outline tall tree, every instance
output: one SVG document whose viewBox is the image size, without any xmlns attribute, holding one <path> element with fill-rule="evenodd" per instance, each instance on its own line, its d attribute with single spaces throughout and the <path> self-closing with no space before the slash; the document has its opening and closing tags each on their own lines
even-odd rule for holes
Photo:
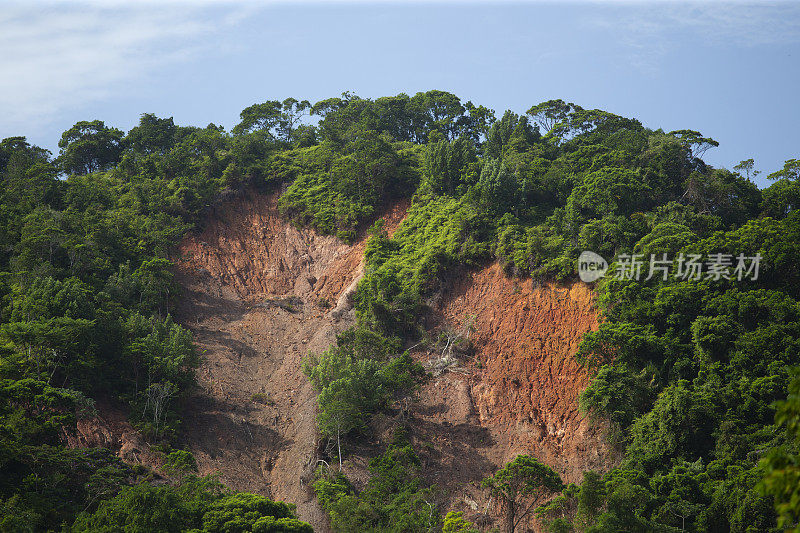
<svg viewBox="0 0 800 533">
<path fill-rule="evenodd" d="M 126 140 L 129 147 L 135 151 L 146 154 L 153 153 L 162 154 L 169 150 L 175 141 L 175 136 L 178 129 L 175 125 L 172 117 L 168 118 L 159 118 L 155 115 L 150 113 L 141 114 L 139 124 L 129 131 Z"/>
<path fill-rule="evenodd" d="M 800 533 L 800 452 L 800 382 L 800 366 L 793 369 L 794 377 L 788 388 L 788 398 L 777 404 L 775 419 L 776 425 L 785 431 L 787 443 L 773 448 L 761 462 L 766 474 L 761 484 L 761 488 L 764 493 L 773 497 L 775 508 L 778 514 L 778 525 L 790 533 Z"/>
<path fill-rule="evenodd" d="M 702 158 L 706 151 L 713 147 L 718 147 L 719 143 L 713 139 L 703 137 L 701 133 L 693 130 L 678 130 L 668 133 L 674 136 L 686 147 L 691 151 L 692 157 L 697 158 Z"/>
<path fill-rule="evenodd" d="M 59 162 L 64 172 L 74 174 L 85 174 L 106 169 L 119 161 L 123 148 L 122 142 L 124 134 L 120 129 L 106 127 L 103 121 L 96 120 L 92 121 L 80 121 L 67 131 L 63 133 L 58 145 L 60 149 Z"/>
<path fill-rule="evenodd" d="M 309 114 L 311 107 L 311 103 L 307 100 L 299 101 L 294 98 L 287 98 L 282 103 L 282 108 L 278 124 L 278 130 L 279 138 L 288 144 L 294 140 L 297 129 L 301 123 L 303 117 Z"/>
<path fill-rule="evenodd" d="M 760 171 L 754 169 L 754 159 L 750 158 L 742 161 L 733 167 L 733 170 L 740 172 L 744 172 L 746 179 L 753 179 L 760 174 Z"/>
<path fill-rule="evenodd" d="M 494 110 L 488 108 L 482 105 L 475 106 L 470 100 L 464 106 L 467 112 L 457 122 L 457 135 L 469 137 L 475 143 L 481 142 L 486 136 L 490 128 L 496 119 Z"/>
<path fill-rule="evenodd" d="M 782 218 L 786 216 L 800 206 L 800 160 L 792 159 L 785 162 L 784 168 L 768 175 L 769 179 L 777 181 L 766 189 L 762 191 L 763 200 L 762 205 L 762 213 L 767 216 Z"/>
<path fill-rule="evenodd" d="M 790 159 L 785 162 L 784 168 L 768 175 L 768 178 L 772 180 L 787 179 L 791 181 L 800 182 L 800 160 L 796 159 Z"/>
<path fill-rule="evenodd" d="M 446 139 L 451 140 L 457 137 L 458 122 L 466 110 L 458 97 L 451 93 L 438 90 L 433 90 L 424 93 L 420 92 L 411 98 L 411 105 L 418 117 L 416 129 L 416 142 L 425 142 L 432 131 L 439 131 Z"/>
<path fill-rule="evenodd" d="M 530 108 L 527 112 L 541 128 L 545 134 L 550 132 L 554 126 L 567 120 L 570 114 L 582 108 L 572 103 L 566 103 L 560 99 L 543 102 Z"/>
<path fill-rule="evenodd" d="M 518 143 L 512 143 L 512 139 L 521 142 L 524 150 L 525 142 L 531 142 L 534 138 L 534 130 L 528 122 L 528 117 L 518 115 L 509 110 L 507 110 L 499 121 L 493 123 L 489 129 L 486 137 L 486 141 L 483 146 L 485 155 L 492 158 L 502 158 L 509 147 L 513 144 L 518 146 Z"/>
<path fill-rule="evenodd" d="M 283 104 L 278 100 L 251 105 L 240 112 L 240 122 L 233 128 L 232 133 L 238 135 L 258 131 L 264 133 L 272 140 L 276 139 L 276 134 L 275 130 L 280 126 L 282 120 Z"/>
<path fill-rule="evenodd" d="M 484 163 L 477 186 L 480 202 L 482 206 L 497 216 L 504 214 L 517 207 L 517 202 L 519 190 L 517 179 L 515 175 L 507 169 L 503 163 L 495 159 L 490 159 Z"/>
<path fill-rule="evenodd" d="M 492 496 L 497 497 L 505 513 L 507 533 L 514 533 L 517 527 L 530 513 L 539 498 L 549 493 L 559 492 L 563 488 L 563 484 L 559 475 L 548 466 L 540 462 L 536 458 L 526 455 L 519 455 L 514 460 L 507 464 L 494 475 L 486 478 L 482 482 L 482 486 L 489 489 Z"/>
</svg>

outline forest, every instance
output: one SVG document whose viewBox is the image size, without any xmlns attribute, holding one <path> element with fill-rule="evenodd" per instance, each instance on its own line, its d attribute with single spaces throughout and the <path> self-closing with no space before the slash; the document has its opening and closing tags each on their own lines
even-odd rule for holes
<svg viewBox="0 0 800 533">
<path fill-rule="evenodd" d="M 201 357 L 188 330 L 172 318 L 180 296 L 171 251 L 184 234 L 201 229 L 214 203 L 232 191 L 280 191 L 279 212 L 295 224 L 352 243 L 358 231 L 369 228 L 364 275 L 354 296 L 357 323 L 326 351 L 306 356 L 303 371 L 317 392 L 319 436 L 333 444 L 327 468 L 319 468 L 312 486 L 335 532 L 471 532 L 483 529 L 446 508 L 431 508 L 419 458 L 404 427 L 369 465 L 370 481 L 360 490 L 337 468 L 350 443 L 368 437 L 373 415 L 396 412 L 397 399 L 412 394 L 427 374 L 410 356 L 407 348 L 427 338 L 422 317 L 429 297 L 453 271 L 499 261 L 508 276 L 555 282 L 575 281 L 580 252 L 590 249 L 609 260 L 613 271 L 626 254 L 664 257 L 721 254 L 761 257 L 759 276 L 628 279 L 606 276 L 593 285 L 603 318 L 598 330 L 584 336 L 576 358 L 594 377 L 578 401 L 586 417 L 610 422 L 609 440 L 621 453 L 621 461 L 604 472 L 585 471 L 582 483 L 565 485 L 557 473 L 533 456 L 520 455 L 482 483 L 503 506 L 505 531 L 514 532 L 522 513 L 534 513 L 543 530 L 554 532 L 800 532 L 800 159 L 790 159 L 763 190 L 754 185 L 755 161 L 747 158 L 731 169 L 711 167 L 702 156 L 719 143 L 694 130 L 655 131 L 632 119 L 558 100 L 539 103 L 522 114 L 494 111 L 440 90 L 370 99 L 350 93 L 313 103 L 292 98 L 255 104 L 243 110 L 236 127 L 186 127 L 148 113 L 127 133 L 97 120 L 79 122 L 62 134 L 57 155 L 13 136 L 0 144 L 0 531 L 98 531 L 308 532 L 312 527 L 297 517 L 293 504 L 228 489 L 214 476 L 202 476 L 180 435 L 184 400 L 194 387 Z M 163 457 L 165 476 L 123 462 L 107 449 L 70 447 L 65 437 L 104 400 L 124 405 L 131 422 Z M 378 213 L 398 198 L 411 202 L 406 219 L 390 238 Z"/>
</svg>

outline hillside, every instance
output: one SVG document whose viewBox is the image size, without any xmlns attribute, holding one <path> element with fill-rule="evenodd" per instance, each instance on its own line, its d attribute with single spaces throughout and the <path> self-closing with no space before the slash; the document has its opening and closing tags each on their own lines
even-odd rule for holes
<svg viewBox="0 0 800 533">
<path fill-rule="evenodd" d="M 327 523 L 308 485 L 317 465 L 316 396 L 301 371 L 301 359 L 311 351 L 324 351 L 355 319 L 348 299 L 362 273 L 363 238 L 349 246 L 337 239 L 294 227 L 281 218 L 276 208 L 277 196 L 248 191 L 237 198 L 219 205 L 201 233 L 186 237 L 178 249 L 178 279 L 185 293 L 177 317 L 191 330 L 204 359 L 198 370 L 199 391 L 189 399 L 183 439 L 196 457 L 201 474 L 220 472 L 223 483 L 237 490 L 257 493 L 298 504 L 298 515 L 322 531 Z M 396 227 L 405 212 L 401 201 L 384 215 Z"/>
<path fill-rule="evenodd" d="M 467 271 L 451 279 L 434 306 L 432 325 L 438 329 L 459 329 L 465 322 L 471 325 L 469 359 L 462 355 L 422 387 L 411 410 L 410 431 L 422 451 L 427 441 L 433 446 L 420 454 L 426 465 L 423 476 L 446 492 L 446 507 L 460 511 L 472 521 L 485 521 L 484 513 L 488 508 L 496 526 L 502 526 L 502 518 L 496 515 L 486 492 L 478 483 L 520 454 L 531 454 L 554 469 L 566 483 L 580 483 L 584 470 L 606 472 L 619 460 L 607 439 L 608 426 L 601 421 L 590 421 L 578 408 L 578 396 L 590 382 L 590 375 L 574 359 L 581 338 L 587 331 L 596 330 L 599 317 L 591 291 L 580 283 L 550 284 L 534 288 L 531 280 L 511 279 L 495 264 L 485 268 Z M 415 353 L 426 367 L 441 368 L 442 351 L 435 349 Z M 528 519 L 526 526 L 539 531 L 540 525 Z"/>
<path fill-rule="evenodd" d="M 192 333 L 205 358 L 198 371 L 200 391 L 188 400 L 183 438 L 196 458 L 201 474 L 219 472 L 226 486 L 298 504 L 298 516 L 323 532 L 328 524 L 309 486 L 319 459 L 315 395 L 300 368 L 305 354 L 324 351 L 340 332 L 356 323 L 349 298 L 361 276 L 365 234 L 351 244 L 290 225 L 277 213 L 277 196 L 248 191 L 215 207 L 202 232 L 185 238 L 178 249 L 178 279 L 185 291 L 177 317 Z M 612 461 L 600 425 L 591 425 L 578 410 L 577 398 L 590 379 L 573 358 L 584 332 L 597 328 L 598 317 L 591 293 L 585 286 L 532 288 L 531 281 L 513 281 L 496 266 L 454 279 L 451 287 L 443 290 L 432 319 L 434 330 L 475 314 L 471 340 L 476 347 L 475 361 L 484 361 L 485 371 L 464 360 L 422 386 L 408 419 L 415 442 L 430 444 L 424 476 L 447 492 L 448 505 L 477 516 L 473 507 L 487 504 L 482 491 L 469 488 L 520 453 L 533 453 L 558 470 L 567 481 L 580 482 L 583 470 L 607 470 Z M 406 208 L 402 201 L 382 215 L 390 235 L 402 221 Z M 346 461 L 346 470 L 356 477 L 368 476 L 363 466 L 370 456 L 357 454 Z M 413 351 L 422 364 L 436 359 L 438 351 Z"/>
<path fill-rule="evenodd" d="M 694 130 L 651 130 L 635 120 L 556 99 L 502 115 L 441 90 L 371 100 L 348 94 L 314 103 L 291 98 L 249 106 L 234 129 L 185 127 L 147 113 L 128 133 L 95 121 L 78 123 L 64 133 L 57 157 L 17 136 L 0 142 L 0 531 L 73 531 L 334 532 L 618 531 L 779 531 L 794 528 L 798 519 L 798 388 L 800 384 L 800 161 L 790 159 L 763 191 L 753 185 L 753 159 L 726 170 L 706 164 L 702 155 L 719 143 Z M 586 282 L 586 251 L 606 275 Z"/>
</svg>

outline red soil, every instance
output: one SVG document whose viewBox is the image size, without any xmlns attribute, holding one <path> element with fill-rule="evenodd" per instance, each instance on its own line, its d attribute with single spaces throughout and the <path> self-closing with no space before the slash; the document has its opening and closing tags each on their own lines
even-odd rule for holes
<svg viewBox="0 0 800 533">
<path fill-rule="evenodd" d="M 179 247 L 178 278 L 186 291 L 179 312 L 180 321 L 192 330 L 205 359 L 197 375 L 202 389 L 189 403 L 183 438 L 194 452 L 203 473 L 219 472 L 223 481 L 234 489 L 256 492 L 298 504 L 298 515 L 321 531 L 327 530 L 327 521 L 307 483 L 318 461 L 315 394 L 300 369 L 304 354 L 323 351 L 355 319 L 348 298 L 361 276 L 364 235 L 353 245 L 286 223 L 276 210 L 277 195 L 252 194 L 220 204 L 201 233 L 186 237 Z M 474 520 L 486 509 L 490 518 L 498 516 L 477 484 L 519 453 L 532 454 L 559 472 L 566 482 L 579 481 L 584 470 L 606 471 L 615 460 L 604 440 L 605 424 L 591 424 L 578 412 L 577 397 L 591 378 L 573 359 L 583 333 L 597 328 L 598 316 L 591 291 L 583 285 L 533 287 L 533 281 L 508 278 L 497 264 L 487 268 L 454 275 L 434 306 L 432 328 L 459 324 L 474 315 L 473 354 L 422 386 L 411 412 L 412 436 L 423 460 L 426 479 L 439 486 L 443 509 L 463 510 Z M 366 481 L 366 459 L 378 449 L 365 444 L 351 449 L 345 470 L 360 484 Z M 385 214 L 390 234 L 402 220 L 407 204 L 396 205 Z M 275 305 L 275 298 L 300 298 L 288 306 Z M 417 351 L 414 356 L 426 362 L 434 353 Z"/>
<path fill-rule="evenodd" d="M 584 284 L 534 286 L 531 279 L 522 280 L 506 277 L 498 264 L 481 270 L 464 273 L 455 277 L 434 306 L 438 323 L 457 327 L 471 319 L 474 330 L 470 338 L 475 355 L 425 385 L 413 412 L 414 433 L 427 462 L 431 463 L 429 479 L 446 490 L 445 505 L 477 520 L 484 511 L 495 518 L 497 510 L 488 504 L 486 492 L 476 487 L 479 482 L 519 454 L 533 455 L 556 470 L 566 483 L 580 481 L 584 470 L 606 471 L 616 461 L 604 437 L 608 426 L 602 423 L 591 423 L 578 411 L 577 396 L 590 383 L 590 375 L 573 359 L 583 333 L 598 328 L 598 315 L 591 290 Z M 423 362 L 437 353 L 416 354 Z M 526 526 L 536 530 L 539 526 L 531 520 Z"/>
</svg>

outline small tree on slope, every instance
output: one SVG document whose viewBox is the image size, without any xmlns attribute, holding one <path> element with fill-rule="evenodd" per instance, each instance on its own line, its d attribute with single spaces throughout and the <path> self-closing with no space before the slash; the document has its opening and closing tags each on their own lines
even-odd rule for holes
<svg viewBox="0 0 800 533">
<path fill-rule="evenodd" d="M 527 455 L 519 455 L 512 461 L 499 470 L 494 476 L 488 477 L 482 481 L 482 486 L 490 489 L 491 495 L 497 497 L 505 513 L 506 519 L 506 533 L 513 533 L 522 520 L 528 515 L 539 498 L 544 494 L 558 492 L 563 488 L 563 484 L 558 474 L 535 458 Z"/>
</svg>

